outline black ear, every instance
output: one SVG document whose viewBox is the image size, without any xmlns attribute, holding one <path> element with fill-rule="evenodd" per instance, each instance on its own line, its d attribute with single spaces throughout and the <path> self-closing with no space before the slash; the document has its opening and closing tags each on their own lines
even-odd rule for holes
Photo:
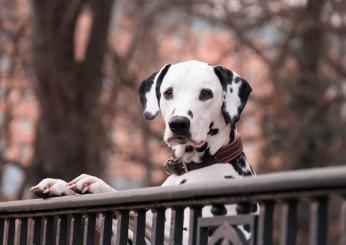
<svg viewBox="0 0 346 245">
<path fill-rule="evenodd" d="M 237 74 L 221 66 L 214 66 L 214 71 L 219 79 L 223 89 L 223 97 L 222 112 L 226 123 L 234 124 L 239 121 L 240 115 L 243 110 L 245 106 L 249 96 L 252 90 L 248 82 Z"/>
<path fill-rule="evenodd" d="M 160 109 L 159 108 L 160 93 L 160 89 L 162 81 L 168 70 L 170 66 L 170 64 L 166 64 L 159 72 L 154 73 L 141 83 L 138 90 L 140 98 L 140 101 L 144 109 L 144 116 L 147 120 L 151 120 L 155 118 L 158 114 Z"/>
</svg>

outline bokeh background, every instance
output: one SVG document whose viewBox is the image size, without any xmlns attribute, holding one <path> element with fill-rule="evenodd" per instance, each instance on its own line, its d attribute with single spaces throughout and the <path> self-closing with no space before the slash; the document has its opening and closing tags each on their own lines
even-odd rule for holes
<svg viewBox="0 0 346 245">
<path fill-rule="evenodd" d="M 242 116 L 239 128 L 244 141 L 246 153 L 257 173 L 346 164 L 346 2 L 342 0 L 204 0 L 131 0 L 0 0 L 0 152 L 1 200 L 25 198 L 29 187 L 45 177 L 61 178 L 69 181 L 83 172 L 101 177 L 117 189 L 126 189 L 160 184 L 166 176 L 161 166 L 169 156 L 169 151 L 162 141 L 163 124 L 161 118 L 149 123 L 144 120 L 137 93 L 139 83 L 166 63 L 173 63 L 189 59 L 197 59 L 213 64 L 221 64 L 235 71 L 248 80 L 253 88 L 253 92 Z"/>
</svg>

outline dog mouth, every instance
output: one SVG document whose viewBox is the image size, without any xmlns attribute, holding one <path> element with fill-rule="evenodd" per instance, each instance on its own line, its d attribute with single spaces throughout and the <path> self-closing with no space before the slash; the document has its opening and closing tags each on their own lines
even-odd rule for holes
<svg viewBox="0 0 346 245">
<path fill-rule="evenodd" d="M 168 144 L 174 144 L 172 145 L 179 144 L 186 144 L 187 140 L 187 138 L 182 136 L 173 136 L 167 139 L 167 141 Z"/>
<path fill-rule="evenodd" d="M 199 142 L 196 141 L 190 138 L 188 138 L 181 136 L 173 136 L 169 138 L 168 137 L 167 142 L 166 140 L 167 144 L 172 145 L 185 144 L 189 144 L 194 147 L 199 147 L 203 145 L 204 143 L 203 141 Z"/>
</svg>

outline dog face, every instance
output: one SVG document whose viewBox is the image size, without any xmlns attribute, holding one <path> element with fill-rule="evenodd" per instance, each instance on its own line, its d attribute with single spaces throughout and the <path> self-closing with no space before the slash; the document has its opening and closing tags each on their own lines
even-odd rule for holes
<svg viewBox="0 0 346 245">
<path fill-rule="evenodd" d="M 196 147 L 200 147 L 205 144 L 210 133 L 210 129 L 214 123 L 223 124 L 223 127 L 229 127 L 237 122 L 251 91 L 249 84 L 243 79 L 234 73 L 221 66 L 214 67 L 202 62 L 196 61 L 188 61 L 172 65 L 166 65 L 158 72 L 153 74 L 147 79 L 143 81 L 139 89 L 140 99 L 144 109 L 144 116 L 148 119 L 154 119 L 161 110 L 165 124 L 164 141 L 170 146 L 186 144 Z"/>
</svg>

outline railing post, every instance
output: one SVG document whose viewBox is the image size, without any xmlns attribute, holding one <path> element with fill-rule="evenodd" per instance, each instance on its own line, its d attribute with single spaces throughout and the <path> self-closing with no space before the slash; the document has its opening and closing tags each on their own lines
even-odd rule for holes
<svg viewBox="0 0 346 245">
<path fill-rule="evenodd" d="M 41 244 L 41 230 L 42 218 L 40 217 L 36 217 L 32 220 L 34 221 L 33 238 L 33 245 L 37 245 Z"/>
<path fill-rule="evenodd" d="M 66 215 L 60 215 L 58 219 L 58 223 L 57 240 L 59 245 L 66 245 L 67 243 L 67 236 L 68 216 Z"/>
<path fill-rule="evenodd" d="M 328 198 L 326 197 L 319 197 L 312 200 L 311 199 L 310 208 L 310 245 L 322 245 L 326 244 L 327 240 L 327 231 L 328 225 L 327 227 L 328 217 Z"/>
<path fill-rule="evenodd" d="M 45 218 L 44 226 L 44 230 L 43 235 L 44 235 L 43 242 L 44 245 L 48 245 L 53 244 L 53 234 L 54 218 L 53 216 L 49 216 Z"/>
<path fill-rule="evenodd" d="M 282 226 L 281 243 L 283 245 L 292 245 L 296 244 L 297 228 L 297 200 L 285 200 L 282 209 L 282 215 L 281 222 Z"/>
<path fill-rule="evenodd" d="M 82 230 L 82 215 L 80 214 L 74 214 L 71 219 L 71 227 L 72 229 L 70 235 L 70 244 L 75 245 L 80 245 L 80 244 L 82 240 L 82 234 L 81 236 Z"/>
<path fill-rule="evenodd" d="M 136 245 L 141 245 L 145 244 L 145 226 L 146 214 L 146 210 L 144 209 L 140 209 L 135 211 L 134 228 L 134 242 L 132 242 Z"/>
<path fill-rule="evenodd" d="M 184 207 L 173 207 L 172 210 L 171 218 L 170 235 L 170 240 L 169 244 L 173 245 L 177 245 L 182 244 L 183 231 L 184 211 Z"/>
<path fill-rule="evenodd" d="M 122 210 L 117 212 L 117 228 L 116 241 L 116 245 L 127 245 L 128 237 L 128 233 L 129 215 L 129 211 L 127 210 Z"/>
<path fill-rule="evenodd" d="M 0 220 L 0 244 L 3 244 L 5 229 L 4 230 L 5 226 L 5 221 L 2 217 Z"/>
<path fill-rule="evenodd" d="M 95 241 L 95 236 L 96 218 L 96 214 L 94 213 L 88 213 L 85 220 L 84 229 L 83 245 L 93 245 Z"/>
<path fill-rule="evenodd" d="M 163 208 L 158 208 L 153 210 L 152 209 L 153 215 L 152 228 L 152 232 L 151 239 L 152 245 L 159 245 L 164 244 L 164 237 L 165 213 L 165 209 Z"/>
<path fill-rule="evenodd" d="M 15 218 L 11 218 L 7 220 L 8 225 L 7 236 L 7 245 L 12 245 L 14 244 L 15 234 Z"/>
<path fill-rule="evenodd" d="M 202 206 L 193 206 L 191 207 L 190 208 L 190 218 L 189 231 L 188 229 L 189 235 L 189 245 L 198 245 L 197 242 L 197 230 L 198 218 L 202 216 Z"/>
<path fill-rule="evenodd" d="M 340 243 L 341 245 L 345 245 L 346 243 L 346 203 L 345 198 L 346 198 L 344 195 L 343 198 L 342 208 L 340 220 L 341 226 L 341 239 Z"/>
<path fill-rule="evenodd" d="M 27 244 L 28 230 L 28 218 L 26 217 L 22 218 L 21 217 L 20 230 L 20 237 L 19 244 L 21 245 L 25 245 Z"/>
<path fill-rule="evenodd" d="M 99 244 L 102 245 L 110 245 L 111 243 L 112 232 L 113 216 L 113 212 L 111 211 L 107 211 L 109 212 L 105 212 L 101 215 L 103 215 L 101 227 L 100 232 L 100 240 Z"/>
<path fill-rule="evenodd" d="M 258 237 L 257 242 L 258 240 L 258 245 L 270 245 L 272 244 L 273 224 L 273 217 L 274 207 L 275 203 L 272 201 L 266 201 L 261 204 L 259 221 L 258 224 Z"/>
</svg>

